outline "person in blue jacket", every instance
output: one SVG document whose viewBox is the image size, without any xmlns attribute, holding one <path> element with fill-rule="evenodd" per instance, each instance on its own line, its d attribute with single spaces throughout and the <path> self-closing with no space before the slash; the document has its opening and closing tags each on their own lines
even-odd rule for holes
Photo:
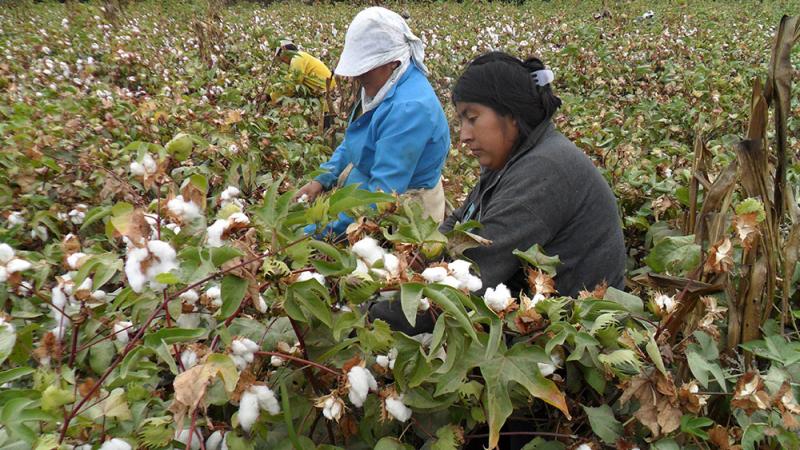
<svg viewBox="0 0 800 450">
<path fill-rule="evenodd" d="M 354 78 L 361 84 L 361 97 L 350 116 L 350 121 L 343 140 L 328 161 L 320 166 L 325 172 L 303 186 L 294 198 L 312 202 L 321 192 L 340 186 L 358 184 L 362 189 L 412 195 L 420 201 L 426 214 L 441 222 L 444 218 L 445 201 L 441 181 L 441 173 L 450 145 L 449 128 L 443 109 L 427 77 L 428 71 L 424 64 L 424 45 L 413 33 L 400 15 L 381 7 L 371 7 L 362 11 L 353 19 L 346 34 L 344 50 L 335 71 L 336 75 Z M 341 235 L 353 219 L 343 214 L 325 230 L 316 230 L 314 224 L 305 228 L 307 233 Z"/>
</svg>

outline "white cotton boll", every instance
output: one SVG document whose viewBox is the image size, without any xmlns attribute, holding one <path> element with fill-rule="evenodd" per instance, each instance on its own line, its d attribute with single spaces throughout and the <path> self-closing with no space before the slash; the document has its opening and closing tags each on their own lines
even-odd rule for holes
<svg viewBox="0 0 800 450">
<path fill-rule="evenodd" d="M 249 339 L 243 337 L 242 342 L 246 348 L 249 353 L 252 353 L 260 350 L 260 346 L 253 341 Z"/>
<path fill-rule="evenodd" d="M 228 450 L 226 439 L 226 433 L 222 431 L 218 430 L 210 435 L 206 441 L 205 446 L 206 450 Z"/>
<path fill-rule="evenodd" d="M 132 322 L 121 321 L 114 324 L 113 330 L 115 337 L 120 343 L 124 345 L 129 342 L 129 330 L 132 326 Z"/>
<path fill-rule="evenodd" d="M 6 270 L 9 274 L 26 271 L 32 267 L 31 263 L 25 260 L 20 259 L 16 258 L 18 259 L 14 259 L 7 263 Z"/>
<path fill-rule="evenodd" d="M 482 280 L 478 277 L 471 275 L 470 275 L 466 283 L 466 287 L 470 292 L 474 292 L 479 291 L 482 287 Z"/>
<path fill-rule="evenodd" d="M 228 202 L 233 199 L 240 195 L 240 191 L 237 187 L 233 186 L 229 186 L 220 194 L 220 198 L 223 203 Z"/>
<path fill-rule="evenodd" d="M 250 389 L 256 394 L 260 408 L 272 415 L 276 415 L 280 413 L 280 405 L 273 391 L 269 387 L 262 385 L 253 385 Z"/>
<path fill-rule="evenodd" d="M 73 224 L 78 225 L 82 224 L 85 218 L 85 212 L 87 208 L 86 205 L 80 204 L 76 208 L 71 210 L 68 214 L 69 219 Z"/>
<path fill-rule="evenodd" d="M 8 220 L 9 228 L 15 226 L 22 225 L 26 223 L 25 219 L 21 212 L 17 211 L 12 211 L 9 215 L 7 219 Z"/>
<path fill-rule="evenodd" d="M 143 165 L 140 163 L 135 161 L 130 163 L 130 169 L 131 175 L 136 176 L 144 176 L 145 174 L 145 169 Z"/>
<path fill-rule="evenodd" d="M 68 256 L 66 260 L 67 264 L 70 269 L 75 270 L 79 269 L 81 265 L 81 260 L 87 255 L 81 252 L 77 252 Z"/>
<path fill-rule="evenodd" d="M 146 248 L 132 248 L 128 250 L 125 266 L 125 273 L 132 290 L 137 293 L 141 293 L 145 283 L 147 282 L 147 278 L 141 269 L 141 263 L 150 255 Z"/>
<path fill-rule="evenodd" d="M 100 302 L 104 301 L 107 297 L 107 293 L 103 290 L 96 290 L 90 294 L 90 297 L 94 300 Z"/>
<path fill-rule="evenodd" d="M 7 281 L 8 277 L 8 273 L 5 267 L 6 266 L 0 266 L 0 283 Z"/>
<path fill-rule="evenodd" d="M 383 260 L 384 268 L 393 278 L 399 276 L 399 267 L 400 263 L 399 258 L 393 254 L 388 253 L 383 256 Z"/>
<path fill-rule="evenodd" d="M 6 243 L 0 243 L 0 264 L 4 265 L 14 259 L 15 253 L 14 249 Z"/>
<path fill-rule="evenodd" d="M 248 363 L 244 358 L 238 355 L 234 354 L 231 357 L 234 362 L 235 366 L 240 370 L 244 370 L 247 367 Z"/>
<path fill-rule="evenodd" d="M 360 259 L 359 260 L 358 258 L 356 267 L 353 273 L 358 274 L 367 274 L 369 273 L 369 269 L 365 263 Z"/>
<path fill-rule="evenodd" d="M 298 203 L 308 203 L 309 198 L 308 194 L 305 193 L 301 195 L 297 200 Z"/>
<path fill-rule="evenodd" d="M 282 358 L 278 356 L 273 355 L 270 360 L 270 364 L 274 367 L 280 367 L 284 365 L 286 361 Z"/>
<path fill-rule="evenodd" d="M 495 288 L 488 288 L 484 295 L 484 299 L 487 306 L 496 312 L 500 312 L 506 310 L 507 308 L 513 301 L 510 290 L 502 283 Z"/>
<path fill-rule="evenodd" d="M 347 377 L 350 384 L 350 388 L 348 396 L 352 404 L 357 407 L 361 407 L 366 399 L 367 395 L 370 390 L 377 390 L 377 383 L 372 374 L 366 369 L 360 366 L 354 366 L 348 373 Z"/>
<path fill-rule="evenodd" d="M 185 445 L 189 443 L 189 438 L 192 434 L 190 429 L 186 428 L 175 433 L 175 440 Z M 201 446 L 202 437 L 197 429 L 195 429 L 190 448 L 192 450 L 200 450 Z"/>
<path fill-rule="evenodd" d="M 243 213 L 238 212 L 230 215 L 227 220 L 229 224 L 242 224 L 246 225 L 250 223 L 250 219 Z"/>
<path fill-rule="evenodd" d="M 343 411 L 343 404 L 340 400 L 336 400 L 332 398 L 328 398 L 325 402 L 323 409 L 323 414 L 328 420 L 332 420 L 337 421 L 341 418 Z"/>
<path fill-rule="evenodd" d="M 322 286 L 326 286 L 326 280 L 324 276 L 314 271 L 304 271 L 299 274 L 297 280 L 299 282 L 307 281 L 313 279 L 318 281 Z"/>
<path fill-rule="evenodd" d="M 157 163 L 149 153 L 146 153 L 143 158 L 142 164 L 147 174 L 152 174 L 156 172 L 157 168 Z"/>
<path fill-rule="evenodd" d="M 195 304 L 199 298 L 199 296 L 196 290 L 192 289 L 189 290 L 181 294 L 178 298 L 183 302 L 189 304 Z"/>
<path fill-rule="evenodd" d="M 403 397 L 392 396 L 386 399 L 385 402 L 386 410 L 389 416 L 401 422 L 405 422 L 410 419 L 412 414 L 412 410 L 407 407 L 402 401 Z"/>
<path fill-rule="evenodd" d="M 541 372 L 542 376 L 546 377 L 551 375 L 556 371 L 556 367 L 554 364 L 544 363 L 537 363 L 538 365 L 539 371 Z"/>
<path fill-rule="evenodd" d="M 233 353 L 237 355 L 243 355 L 249 353 L 249 352 L 246 345 L 239 339 L 234 339 L 232 342 L 230 347 Z"/>
<path fill-rule="evenodd" d="M 179 195 L 172 199 L 167 203 L 167 207 L 171 213 L 181 218 L 182 220 L 187 221 L 194 220 L 202 215 L 198 205 L 191 201 L 185 201 L 182 195 Z"/>
<path fill-rule="evenodd" d="M 132 450 L 132 446 L 125 441 L 117 438 L 110 439 L 112 440 L 107 441 L 101 446 L 99 450 Z"/>
<path fill-rule="evenodd" d="M 591 446 L 587 444 L 582 444 L 575 450 L 593 450 Z"/>
<path fill-rule="evenodd" d="M 253 425 L 257 420 L 259 416 L 259 404 L 257 395 L 249 389 L 242 394 L 240 401 L 238 416 L 239 423 L 243 430 L 249 432 Z"/>
<path fill-rule="evenodd" d="M 432 283 L 441 282 L 448 276 L 448 272 L 446 268 L 442 267 L 429 267 L 424 270 L 421 275 L 427 282 Z"/>
<path fill-rule="evenodd" d="M 91 278 L 87 277 L 78 287 L 75 291 L 87 291 L 91 290 L 93 283 Z"/>
<path fill-rule="evenodd" d="M 164 226 L 168 229 L 177 235 L 180 234 L 181 230 L 181 228 L 179 225 L 172 223 L 168 223 Z"/>
<path fill-rule="evenodd" d="M 674 297 L 663 294 L 660 294 L 655 297 L 654 301 L 658 305 L 660 309 L 668 313 L 672 312 L 675 308 L 677 304 Z"/>
<path fill-rule="evenodd" d="M 208 246 L 213 248 L 217 247 L 221 247 L 223 244 L 222 240 L 222 236 L 229 226 L 228 220 L 218 219 L 212 225 L 207 228 L 207 238 Z"/>
<path fill-rule="evenodd" d="M 452 276 L 447 275 L 449 276 L 445 277 L 441 282 L 441 284 L 452 287 L 459 290 L 462 284 L 459 280 Z"/>
<path fill-rule="evenodd" d="M 201 315 L 198 313 L 181 313 L 176 321 L 178 327 L 183 328 L 199 328 L 201 320 Z"/>
<path fill-rule="evenodd" d="M 268 306 L 263 296 L 259 295 L 255 301 L 254 304 L 255 308 L 261 313 L 266 313 L 268 309 Z"/>
<path fill-rule="evenodd" d="M 381 248 L 376 240 L 370 237 L 366 237 L 352 245 L 352 251 L 370 265 L 374 264 L 378 260 L 384 256 L 385 250 Z"/>
<path fill-rule="evenodd" d="M 206 291 L 205 295 L 211 299 L 219 299 L 221 296 L 221 290 L 219 286 L 213 286 L 206 290 Z"/>
<path fill-rule="evenodd" d="M 6 328 L 12 332 L 13 334 L 15 331 L 15 327 L 10 322 L 6 322 L 6 318 L 0 317 L 0 327 L 2 327 Z"/>
<path fill-rule="evenodd" d="M 49 233 L 46 227 L 38 225 L 31 229 L 30 233 L 31 239 L 38 239 L 44 242 L 48 241 Z"/>
<path fill-rule="evenodd" d="M 185 370 L 187 370 L 193 367 L 197 364 L 198 357 L 196 352 L 189 349 L 185 349 L 181 354 L 181 362 Z"/>
<path fill-rule="evenodd" d="M 428 311 L 430 308 L 430 302 L 429 298 L 425 297 L 422 297 L 418 306 L 418 310 L 421 311 Z"/>
<path fill-rule="evenodd" d="M 389 360 L 388 355 L 378 355 L 376 358 L 376 363 L 380 366 L 385 369 L 388 369 L 389 365 Z"/>
<path fill-rule="evenodd" d="M 470 271 L 471 263 L 465 260 L 457 260 L 448 264 L 448 269 L 452 272 L 454 277 L 459 280 L 467 280 L 470 275 Z"/>
</svg>

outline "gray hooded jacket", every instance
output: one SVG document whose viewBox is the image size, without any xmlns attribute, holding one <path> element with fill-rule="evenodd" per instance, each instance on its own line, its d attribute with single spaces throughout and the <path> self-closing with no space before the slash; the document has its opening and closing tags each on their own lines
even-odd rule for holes
<svg viewBox="0 0 800 450">
<path fill-rule="evenodd" d="M 440 228 L 442 232 L 449 232 L 456 223 L 477 219 L 483 226 L 474 233 L 492 241 L 492 245 L 467 250 L 464 254 L 479 266 L 484 289 L 504 282 L 512 291 L 528 290 L 520 260 L 511 253 L 516 249 L 524 251 L 538 243 L 549 257 L 558 255 L 561 261 L 555 280 L 556 288 L 561 295 L 575 296 L 583 289 L 592 290 L 596 285 L 605 281 L 610 287 L 623 288 L 626 255 L 622 230 L 615 197 L 605 180 L 588 157 L 556 129 L 549 119 L 536 127 L 512 155 L 506 165 L 499 171 L 483 170 L 478 184 L 462 206 L 446 219 Z"/>
</svg>

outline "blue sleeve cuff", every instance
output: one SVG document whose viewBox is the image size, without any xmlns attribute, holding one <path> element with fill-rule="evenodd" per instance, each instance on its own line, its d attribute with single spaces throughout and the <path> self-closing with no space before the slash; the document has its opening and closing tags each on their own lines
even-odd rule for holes
<svg viewBox="0 0 800 450">
<path fill-rule="evenodd" d="M 328 172 L 329 173 L 324 173 L 316 177 L 315 180 L 321 183 L 325 190 L 329 190 L 332 188 L 338 177 L 332 173 Z"/>
<path fill-rule="evenodd" d="M 311 224 L 307 225 L 303 228 L 305 235 L 311 235 L 316 239 L 321 240 L 331 236 L 335 237 L 338 241 L 339 237 L 345 234 L 347 227 L 354 222 L 354 219 L 344 213 L 340 213 L 337 220 L 330 223 L 322 229 L 318 230 L 316 224 Z"/>
</svg>

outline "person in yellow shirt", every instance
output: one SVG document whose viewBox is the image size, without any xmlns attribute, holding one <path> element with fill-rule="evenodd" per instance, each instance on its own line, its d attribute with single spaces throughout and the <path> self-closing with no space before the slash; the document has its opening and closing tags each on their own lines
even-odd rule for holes
<svg viewBox="0 0 800 450">
<path fill-rule="evenodd" d="M 290 76 L 294 77 L 298 75 L 300 83 L 308 88 L 314 95 L 321 96 L 325 94 L 327 81 L 330 78 L 330 89 L 335 88 L 335 81 L 330 70 L 323 62 L 311 55 L 298 49 L 297 46 L 289 41 L 282 41 L 276 52 L 276 58 L 283 63 L 289 65 Z M 282 92 L 273 92 L 271 95 L 273 102 L 277 101 L 281 96 L 294 94 L 293 89 Z"/>
</svg>

